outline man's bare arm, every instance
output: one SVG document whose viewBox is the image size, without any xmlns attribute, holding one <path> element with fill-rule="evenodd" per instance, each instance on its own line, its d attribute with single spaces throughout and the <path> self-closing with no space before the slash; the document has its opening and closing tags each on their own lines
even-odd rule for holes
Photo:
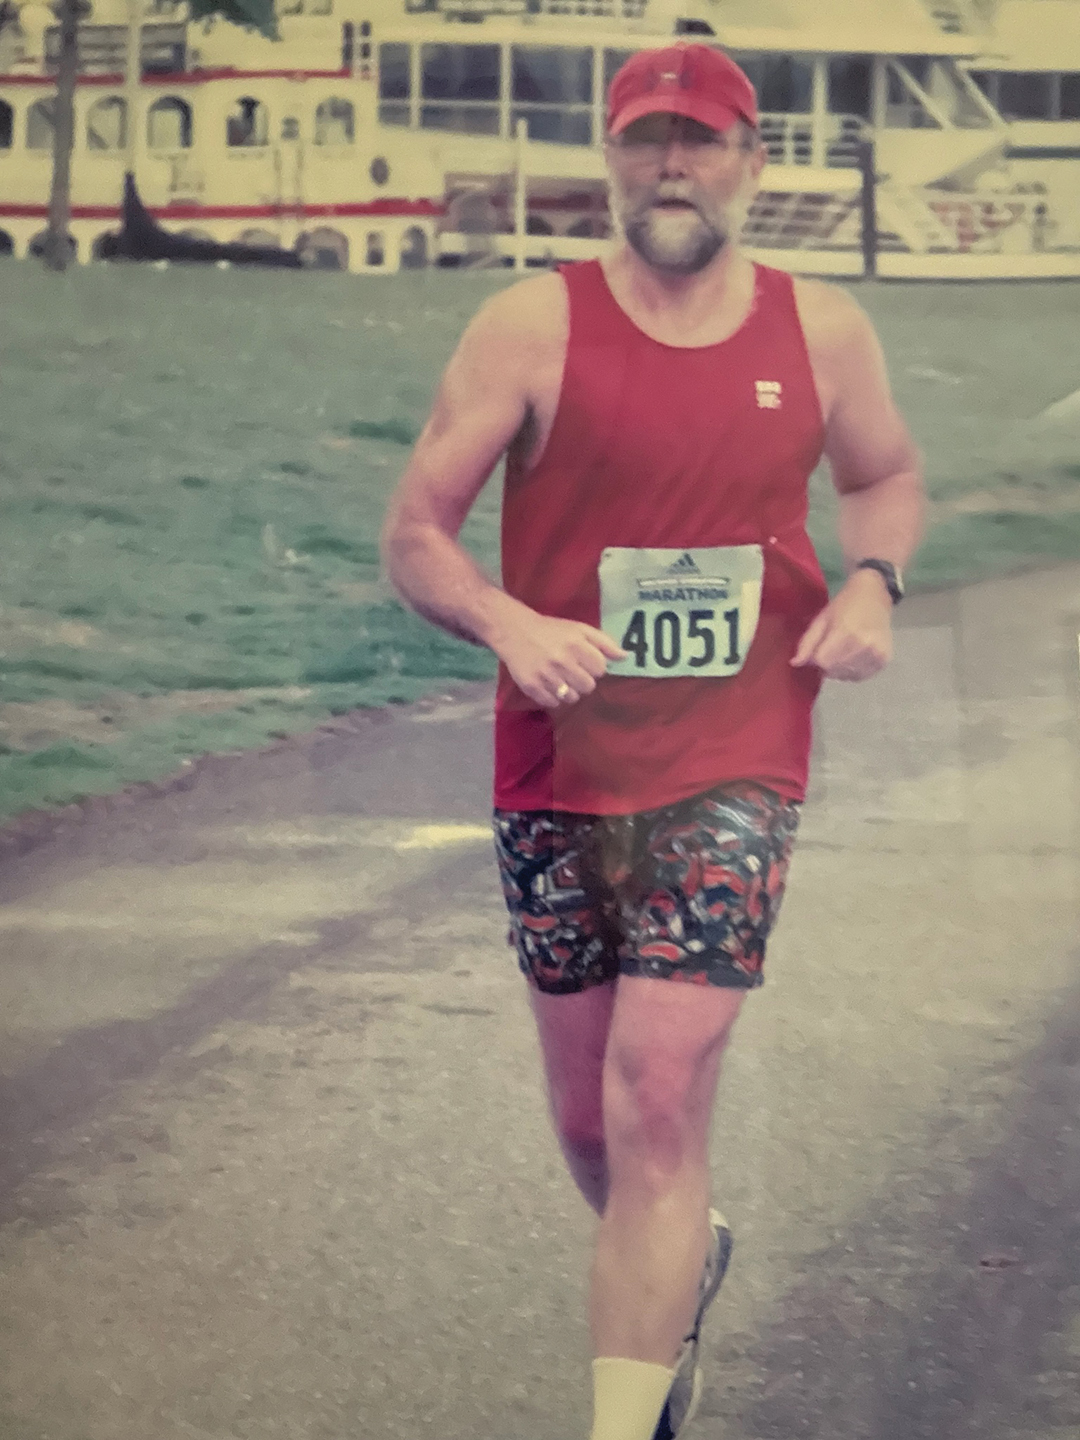
<svg viewBox="0 0 1080 1440">
<path fill-rule="evenodd" d="M 830 678 L 850 680 L 868 679 L 890 661 L 892 601 L 882 576 L 873 569 L 855 570 L 862 558 L 881 558 L 903 568 L 915 552 L 924 530 L 926 507 L 921 458 L 892 398 L 883 352 L 870 321 L 855 302 L 833 286 L 814 286 L 801 300 L 810 323 L 804 323 L 825 408 L 826 430 L 825 452 L 840 499 L 839 533 L 848 575 L 845 585 L 808 627 L 792 660 L 793 665 L 815 664 Z"/>
<path fill-rule="evenodd" d="M 525 421 L 529 406 L 521 345 L 515 345 L 501 295 L 477 314 L 467 329 L 442 378 L 431 413 L 390 504 L 382 532 L 382 556 L 390 580 L 408 604 L 430 622 L 472 643 L 492 645 L 507 608 L 519 604 L 504 593 L 456 540 L 463 522 L 493 469 Z"/>
<path fill-rule="evenodd" d="M 382 534 L 382 552 L 389 577 L 403 599 L 426 619 L 457 636 L 489 647 L 501 658 L 520 689 L 542 707 L 573 703 L 594 688 L 609 659 L 622 658 L 625 652 L 598 629 L 580 622 L 541 615 L 501 590 L 456 540 L 469 510 L 498 461 L 531 414 L 531 397 L 538 372 L 562 347 L 557 316 L 566 296 L 560 277 L 548 276 L 525 282 L 493 298 L 472 321 L 442 379 L 433 409 L 391 503 Z"/>
</svg>

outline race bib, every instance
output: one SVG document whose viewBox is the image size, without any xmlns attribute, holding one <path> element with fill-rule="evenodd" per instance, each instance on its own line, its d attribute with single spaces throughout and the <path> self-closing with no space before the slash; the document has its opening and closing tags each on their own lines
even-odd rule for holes
<svg viewBox="0 0 1080 1440">
<path fill-rule="evenodd" d="M 640 549 L 614 546 L 603 551 L 599 568 L 602 630 L 630 654 L 626 660 L 608 662 L 608 673 L 615 676 L 674 677 L 734 675 L 741 669 L 757 628 L 762 590 L 763 556 L 760 545 L 685 549 Z"/>
</svg>

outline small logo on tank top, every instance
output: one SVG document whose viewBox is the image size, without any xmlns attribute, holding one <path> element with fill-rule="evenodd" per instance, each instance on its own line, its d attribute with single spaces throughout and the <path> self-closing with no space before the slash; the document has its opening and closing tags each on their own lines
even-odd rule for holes
<svg viewBox="0 0 1080 1440">
<path fill-rule="evenodd" d="M 759 380 L 755 382 L 758 408 L 777 409 L 781 408 L 782 385 L 777 381 Z"/>
</svg>

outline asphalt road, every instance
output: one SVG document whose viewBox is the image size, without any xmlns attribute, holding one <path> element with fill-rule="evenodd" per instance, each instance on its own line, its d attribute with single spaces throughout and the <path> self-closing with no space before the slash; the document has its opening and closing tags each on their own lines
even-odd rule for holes
<svg viewBox="0 0 1080 1440">
<path fill-rule="evenodd" d="M 351 720 L 264 753 L 207 760 L 176 781 L 0 835 L 0 1435 L 3 1440 L 377 1440 L 584 1440 L 590 1412 L 585 1281 L 594 1223 L 565 1173 L 548 1124 L 526 994 L 508 947 L 488 828 L 490 689 L 476 685 L 421 707 Z M 734 1264 L 705 1330 L 706 1393 L 691 1439 L 1074 1440 L 1080 1431 L 1080 566 L 910 598 L 900 609 L 895 663 L 865 686 L 828 684 L 819 705 L 814 778 L 764 988 L 749 998 L 725 1061 L 712 1143 L 716 1196 L 735 1228 Z"/>
</svg>

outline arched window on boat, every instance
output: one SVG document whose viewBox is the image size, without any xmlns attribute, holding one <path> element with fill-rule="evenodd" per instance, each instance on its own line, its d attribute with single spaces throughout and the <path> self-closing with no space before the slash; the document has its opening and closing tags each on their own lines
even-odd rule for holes
<svg viewBox="0 0 1080 1440">
<path fill-rule="evenodd" d="M 427 236 L 422 227 L 412 226 L 407 228 L 401 238 L 400 249 L 400 265 L 402 269 L 423 269 L 428 263 L 428 245 Z"/>
<path fill-rule="evenodd" d="M 192 144 L 192 114 L 190 106 L 179 97 L 167 96 L 156 101 L 149 109 L 147 119 L 147 143 L 150 150 L 173 150 L 190 148 Z"/>
<path fill-rule="evenodd" d="M 14 112 L 12 106 L 4 101 L 0 101 L 0 149 L 11 149 L 13 142 L 14 120 Z"/>
<path fill-rule="evenodd" d="M 350 101 L 335 97 L 324 101 L 317 108 L 315 114 L 315 129 L 314 140 L 317 145 L 343 145 L 353 143 L 355 126 L 354 107 Z"/>
<path fill-rule="evenodd" d="M 349 261 L 349 242 L 342 233 L 329 227 L 320 227 L 301 236 L 297 244 L 302 264 L 309 268 L 337 270 L 347 270 Z"/>
<path fill-rule="evenodd" d="M 238 98 L 226 121 L 226 144 L 230 147 L 261 147 L 268 145 L 268 110 L 262 102 L 250 96 Z"/>
<path fill-rule="evenodd" d="M 87 120 L 87 144 L 89 149 L 110 151 L 123 149 L 127 142 L 127 108 L 124 99 L 115 95 L 96 101 L 90 108 Z"/>
<path fill-rule="evenodd" d="M 53 143 L 54 119 L 54 100 L 49 98 L 36 101 L 28 107 L 26 139 L 27 148 L 33 150 L 51 150 Z"/>
</svg>

